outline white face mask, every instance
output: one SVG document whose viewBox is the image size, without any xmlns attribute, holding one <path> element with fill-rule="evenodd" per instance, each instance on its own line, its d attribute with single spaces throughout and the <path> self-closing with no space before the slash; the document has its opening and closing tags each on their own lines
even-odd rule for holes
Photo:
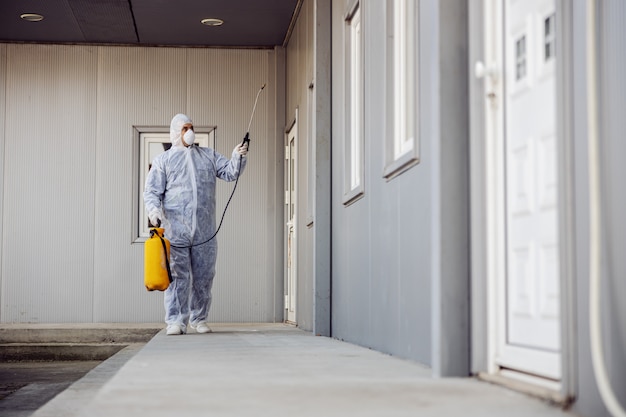
<svg viewBox="0 0 626 417">
<path fill-rule="evenodd" d="M 193 130 L 189 130 L 184 134 L 183 139 L 186 144 L 190 146 L 195 142 L 195 133 Z"/>
</svg>

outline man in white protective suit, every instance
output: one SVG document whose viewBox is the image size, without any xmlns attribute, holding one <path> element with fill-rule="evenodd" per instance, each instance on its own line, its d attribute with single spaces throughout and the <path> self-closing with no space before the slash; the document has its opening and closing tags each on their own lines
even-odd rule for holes
<svg viewBox="0 0 626 417">
<path fill-rule="evenodd" d="M 199 333 L 212 332 L 206 321 L 212 299 L 211 290 L 214 278 L 217 253 L 217 242 L 215 238 L 211 239 L 216 230 L 215 195 L 217 178 L 227 181 L 235 181 L 246 166 L 247 144 L 235 146 L 230 160 L 212 149 L 194 145 L 195 135 L 191 119 L 182 113 L 173 117 L 170 127 L 170 136 L 172 147 L 155 158 L 146 180 L 143 197 L 150 222 L 154 225 L 161 224 L 171 244 L 170 255 L 170 264 L 173 281 L 164 293 L 165 319 L 168 335 L 186 334 L 188 324 Z"/>
</svg>

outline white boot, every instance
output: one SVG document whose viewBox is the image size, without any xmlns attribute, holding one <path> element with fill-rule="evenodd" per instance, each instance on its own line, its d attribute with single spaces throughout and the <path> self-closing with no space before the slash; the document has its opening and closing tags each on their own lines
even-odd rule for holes
<svg viewBox="0 0 626 417">
<path fill-rule="evenodd" d="M 191 324 L 191 327 L 198 333 L 211 333 L 212 331 L 206 322 L 202 321 L 195 324 Z"/>
<path fill-rule="evenodd" d="M 185 333 L 183 329 L 180 325 L 176 324 L 171 324 L 167 326 L 166 334 L 169 335 L 180 335 Z"/>
</svg>

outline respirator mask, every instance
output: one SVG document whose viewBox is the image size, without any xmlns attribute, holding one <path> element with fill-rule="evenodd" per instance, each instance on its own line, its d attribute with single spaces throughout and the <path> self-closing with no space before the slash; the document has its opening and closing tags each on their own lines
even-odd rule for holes
<svg viewBox="0 0 626 417">
<path fill-rule="evenodd" d="M 190 146 L 195 142 L 195 133 L 194 131 L 190 129 L 183 135 L 183 139 L 186 144 Z"/>
</svg>

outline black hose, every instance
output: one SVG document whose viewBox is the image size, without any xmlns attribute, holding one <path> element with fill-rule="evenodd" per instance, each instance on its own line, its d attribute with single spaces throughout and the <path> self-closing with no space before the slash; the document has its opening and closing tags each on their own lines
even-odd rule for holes
<svg viewBox="0 0 626 417">
<path fill-rule="evenodd" d="M 219 225 L 217 229 L 213 235 L 208 239 L 200 243 L 194 244 L 187 246 L 178 246 L 170 244 L 170 246 L 179 249 L 187 249 L 192 247 L 199 246 L 205 244 L 214 239 L 220 230 L 227 210 L 236 190 L 240 174 L 243 157 L 244 156 L 240 155 L 239 162 L 239 167 L 234 187 L 224 209 Z"/>
</svg>

